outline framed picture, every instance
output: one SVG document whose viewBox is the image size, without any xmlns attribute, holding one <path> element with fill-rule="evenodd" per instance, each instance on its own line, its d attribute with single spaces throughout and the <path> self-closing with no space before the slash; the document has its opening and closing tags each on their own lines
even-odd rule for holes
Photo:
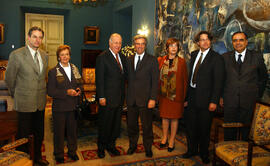
<svg viewBox="0 0 270 166">
<path fill-rule="evenodd" d="M 98 44 L 99 40 L 99 28 L 95 26 L 86 26 L 84 29 L 84 44 Z"/>
<path fill-rule="evenodd" d="M 4 43 L 4 24 L 0 24 L 0 44 L 3 43 Z"/>
</svg>

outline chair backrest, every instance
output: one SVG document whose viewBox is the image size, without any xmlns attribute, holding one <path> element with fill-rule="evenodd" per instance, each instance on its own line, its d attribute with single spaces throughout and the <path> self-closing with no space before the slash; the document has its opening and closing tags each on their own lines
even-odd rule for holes
<svg viewBox="0 0 270 166">
<path fill-rule="evenodd" d="M 82 71 L 82 75 L 84 82 L 85 83 L 90 84 L 88 83 L 92 84 L 95 84 L 95 68 L 83 68 Z"/>
<path fill-rule="evenodd" d="M 256 106 L 254 113 L 252 124 L 250 132 L 250 139 L 254 141 L 257 144 L 261 145 L 265 145 L 270 143 L 270 106 L 262 105 L 264 104 L 257 103 Z"/>
</svg>

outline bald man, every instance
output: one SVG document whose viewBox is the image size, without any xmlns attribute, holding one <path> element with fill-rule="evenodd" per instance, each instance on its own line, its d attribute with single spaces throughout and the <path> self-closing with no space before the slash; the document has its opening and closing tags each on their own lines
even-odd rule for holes
<svg viewBox="0 0 270 166">
<path fill-rule="evenodd" d="M 109 49 L 105 51 L 97 57 L 96 64 L 96 84 L 97 98 L 99 103 L 98 120 L 98 158 L 105 158 L 105 149 L 110 153 L 114 155 L 120 155 L 120 153 L 115 147 L 115 142 L 120 133 L 121 116 L 121 112 L 124 100 L 125 76 L 124 78 L 126 66 L 125 68 L 126 61 L 124 56 L 120 52 L 122 41 L 121 35 L 115 33 L 110 36 L 109 43 Z"/>
</svg>

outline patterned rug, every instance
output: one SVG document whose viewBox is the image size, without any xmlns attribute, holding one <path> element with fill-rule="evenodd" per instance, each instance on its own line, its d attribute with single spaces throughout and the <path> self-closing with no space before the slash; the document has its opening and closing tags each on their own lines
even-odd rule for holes
<svg viewBox="0 0 270 166">
<path fill-rule="evenodd" d="M 121 130 L 121 136 L 117 140 L 116 144 L 118 149 L 121 154 L 120 156 L 114 156 L 105 151 L 105 158 L 99 159 L 97 155 L 97 125 L 95 121 L 90 121 L 84 120 L 79 122 L 78 137 L 78 147 L 77 154 L 79 157 L 78 161 L 74 162 L 69 159 L 65 153 L 65 164 L 59 164 L 55 162 L 53 154 L 53 139 L 52 120 L 51 105 L 52 104 L 48 103 L 46 108 L 45 117 L 45 132 L 44 145 L 42 150 L 43 152 L 43 157 L 49 161 L 50 165 L 79 166 L 87 165 L 96 166 L 122 165 L 127 166 L 152 166 L 156 165 L 160 166 L 164 165 L 177 166 L 199 166 L 203 165 L 198 156 L 190 159 L 184 159 L 179 156 L 186 152 L 186 139 L 184 135 L 180 133 L 177 137 L 175 144 L 175 150 L 172 152 L 168 152 L 166 148 L 160 149 L 159 144 L 161 140 L 162 135 L 162 131 L 160 126 L 160 122 L 154 122 L 153 128 L 154 134 L 154 142 L 152 147 L 153 153 L 153 158 L 146 158 L 145 156 L 144 149 L 142 143 L 142 132 L 138 142 L 138 147 L 136 151 L 133 155 L 127 155 L 127 152 L 129 145 L 128 137 L 126 127 L 126 120 L 124 115 L 122 119 Z M 64 151 L 67 152 L 67 147 Z"/>
</svg>

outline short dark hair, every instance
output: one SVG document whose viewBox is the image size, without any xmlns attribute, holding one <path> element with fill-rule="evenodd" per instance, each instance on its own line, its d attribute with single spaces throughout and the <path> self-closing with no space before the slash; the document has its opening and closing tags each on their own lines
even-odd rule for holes
<svg viewBox="0 0 270 166">
<path fill-rule="evenodd" d="M 179 40 L 175 38 L 169 38 L 166 42 L 166 50 L 168 53 L 168 49 L 170 45 L 176 43 L 177 45 L 177 49 L 178 47 L 177 54 L 179 51 Z"/>
<path fill-rule="evenodd" d="M 238 32 L 234 32 L 232 36 L 232 39 L 234 35 L 239 34 L 244 34 L 245 38 L 248 39 L 248 36 L 245 32 L 241 31 L 236 31 Z"/>
<path fill-rule="evenodd" d="M 42 37 L 44 37 L 44 32 L 40 27 L 34 26 L 30 28 L 28 32 L 28 36 L 31 37 L 33 31 L 37 31 L 36 30 L 41 32 L 42 33 Z"/>
<path fill-rule="evenodd" d="M 195 42 L 199 42 L 200 38 L 200 37 L 202 34 L 206 34 L 207 35 L 209 40 L 212 41 L 213 39 L 213 37 L 211 33 L 207 31 L 200 31 L 195 37 Z"/>
<path fill-rule="evenodd" d="M 57 57 L 57 61 L 59 62 L 59 60 L 60 52 L 67 49 L 69 52 L 70 57 L 71 55 L 71 47 L 67 45 L 60 45 L 57 49 L 56 53 Z"/>
</svg>

